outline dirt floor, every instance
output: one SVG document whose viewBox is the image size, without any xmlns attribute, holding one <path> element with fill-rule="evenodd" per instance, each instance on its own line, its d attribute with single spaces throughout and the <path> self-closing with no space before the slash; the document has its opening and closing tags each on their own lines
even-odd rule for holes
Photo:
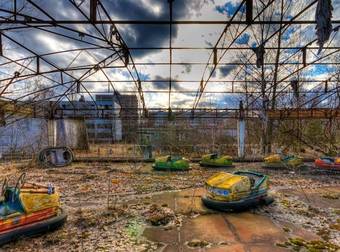
<svg viewBox="0 0 340 252">
<path fill-rule="evenodd" d="M 23 239 L 1 247 L 0 251 L 209 251 L 339 251 L 340 242 L 340 175 L 310 174 L 309 170 L 301 171 L 280 170 L 282 171 L 265 170 L 261 168 L 261 163 L 239 163 L 231 170 L 256 170 L 270 175 L 271 185 L 271 193 L 276 201 L 271 205 L 241 213 L 221 213 L 212 211 L 201 205 L 200 197 L 204 192 L 203 186 L 206 179 L 218 170 L 202 168 L 193 163 L 191 171 L 173 173 L 152 171 L 151 163 L 75 163 L 69 167 L 50 169 L 43 169 L 21 162 L 22 163 L 0 163 L 0 180 L 8 176 L 13 184 L 20 173 L 27 172 L 27 181 L 44 184 L 52 183 L 62 195 L 62 204 L 68 214 L 68 219 L 64 227 L 54 232 L 39 237 Z"/>
</svg>

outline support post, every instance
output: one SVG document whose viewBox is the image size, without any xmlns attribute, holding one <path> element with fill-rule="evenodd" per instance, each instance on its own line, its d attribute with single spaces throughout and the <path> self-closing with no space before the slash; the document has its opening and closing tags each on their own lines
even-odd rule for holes
<svg viewBox="0 0 340 252">
<path fill-rule="evenodd" d="M 38 75 L 40 72 L 40 58 L 41 57 L 37 56 L 36 61 L 36 66 L 37 70 L 36 68 L 36 74 Z"/>
<path fill-rule="evenodd" d="M 56 124 L 56 120 L 54 119 L 48 119 L 48 146 L 51 147 L 55 147 L 56 145 L 57 140 L 56 138 L 57 136 L 56 127 L 57 129 Z"/>
<path fill-rule="evenodd" d="M 247 25 L 251 25 L 253 21 L 253 0 L 246 0 L 246 21 Z"/>
<path fill-rule="evenodd" d="M 61 70 L 60 75 L 60 81 L 63 86 L 64 84 L 63 73 Z"/>
<path fill-rule="evenodd" d="M 306 59 L 306 55 L 307 57 L 306 52 L 306 47 L 305 47 L 303 48 L 302 49 L 302 58 L 303 66 L 306 67 L 307 66 Z"/>
<path fill-rule="evenodd" d="M 90 0 L 90 19 L 91 23 L 95 23 L 96 21 L 96 16 L 97 4 L 97 0 Z"/>
<path fill-rule="evenodd" d="M 17 18 L 17 0 L 14 0 L 13 7 L 14 19 L 16 22 Z"/>
<path fill-rule="evenodd" d="M 5 112 L 3 108 L 0 108 L 0 127 L 7 125 L 6 124 L 5 116 Z"/>
<path fill-rule="evenodd" d="M 3 52 L 2 39 L 2 35 L 0 31 L 0 56 L 3 56 Z"/>
<path fill-rule="evenodd" d="M 79 95 L 80 92 L 81 84 L 79 80 L 78 80 L 76 84 L 76 91 Z"/>
<path fill-rule="evenodd" d="M 240 100 L 239 111 L 238 128 L 238 138 L 237 136 L 238 142 L 238 157 L 242 159 L 244 159 L 245 155 L 245 126 L 244 113 L 243 102 L 241 101 Z"/>
</svg>

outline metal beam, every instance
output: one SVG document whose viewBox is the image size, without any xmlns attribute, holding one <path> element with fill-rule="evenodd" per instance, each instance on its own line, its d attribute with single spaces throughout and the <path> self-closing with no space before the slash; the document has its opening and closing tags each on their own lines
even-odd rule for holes
<svg viewBox="0 0 340 252">
<path fill-rule="evenodd" d="M 129 48 L 125 42 L 115 24 L 111 18 L 109 14 L 102 3 L 99 0 L 99 4 L 101 8 L 107 17 L 111 21 L 111 25 L 119 36 L 120 40 L 123 44 L 123 48 L 125 52 L 126 54 L 127 52 L 128 62 L 130 58 L 130 60 L 132 65 L 132 70 L 130 70 L 128 66 L 126 68 L 131 76 L 135 83 L 136 88 L 137 88 L 140 100 L 141 101 L 144 113 L 147 114 L 147 108 L 145 102 L 142 85 L 141 84 L 141 79 L 134 62 L 134 60 L 130 52 Z"/>
<path fill-rule="evenodd" d="M 161 20 L 157 21 L 153 20 L 104 20 L 98 20 L 94 22 L 83 20 L 55 20 L 56 23 L 61 24 L 82 24 L 89 25 L 94 24 L 98 25 L 103 24 L 110 24 L 123 25 L 127 24 L 134 25 L 187 25 L 248 25 L 247 21 L 238 20 L 228 21 L 218 21 L 220 20 L 212 21 L 204 21 L 198 20 L 194 21 L 190 20 L 173 20 L 172 22 L 165 20 Z M 31 20 L 0 20 L 0 24 L 29 24 L 33 25 L 38 24 L 40 25 L 45 24 L 49 24 L 53 25 L 54 21 L 46 20 L 35 20 L 33 16 Z M 294 20 L 296 21 L 288 20 L 283 20 L 281 24 L 296 25 L 301 25 L 316 24 L 316 20 Z M 271 25 L 280 24 L 282 21 L 272 20 L 255 20 L 250 24 L 255 25 Z M 332 20 L 332 24 L 340 24 L 340 20 Z"/>
<path fill-rule="evenodd" d="M 253 0 L 246 0 L 246 19 L 247 25 L 251 25 L 253 22 Z"/>
<path fill-rule="evenodd" d="M 202 86 L 197 92 L 197 94 L 194 100 L 193 109 L 197 108 L 198 105 L 204 91 L 210 79 L 213 75 L 215 70 L 216 70 L 217 64 L 215 64 L 209 74 L 207 79 L 204 82 Z M 240 25 L 237 29 L 237 34 L 235 38 L 229 43 L 228 47 L 224 50 L 219 59 L 217 63 L 219 64 L 220 61 L 228 50 L 243 33 L 245 31 L 246 31 L 249 26 L 248 23 L 245 28 L 243 28 L 241 32 L 238 32 Z M 254 20 L 255 20 L 260 17 L 260 15 L 276 0 L 270 0 L 265 6 L 255 17 Z M 216 43 L 215 46 L 216 47 L 218 46 L 221 40 L 226 33 L 231 24 L 227 24 L 219 38 Z M 233 21 L 237 14 L 240 10 L 245 2 L 245 0 L 241 2 L 241 3 L 236 10 L 230 21 Z M 204 80 L 204 77 L 209 65 L 209 60 L 210 62 L 211 55 L 210 55 L 202 76 L 202 80 Z"/>
<path fill-rule="evenodd" d="M 90 22 L 92 23 L 96 23 L 97 19 L 97 0 L 90 0 Z"/>
<path fill-rule="evenodd" d="M 126 81 L 119 80 L 115 82 L 123 83 L 134 82 L 137 90 L 122 91 L 126 93 L 139 93 L 144 107 L 144 101 L 142 83 L 163 82 L 169 83 L 169 108 L 171 92 L 178 93 L 193 93 L 189 90 L 172 90 L 172 82 L 180 83 L 201 82 L 200 95 L 204 92 L 204 89 L 208 82 L 229 83 L 234 87 L 234 83 L 246 83 L 247 88 L 245 92 L 256 94 L 261 93 L 247 85 L 258 83 L 256 68 L 252 70 L 254 63 L 251 58 L 253 54 L 249 58 L 244 56 L 253 48 L 246 46 L 232 45 L 237 38 L 242 35 L 248 26 L 263 25 L 271 26 L 279 23 L 280 29 L 269 33 L 270 35 L 264 40 L 265 44 L 279 32 L 285 32 L 290 25 L 315 24 L 315 20 L 301 20 L 301 15 L 318 1 L 313 0 L 305 6 L 291 20 L 282 20 L 262 19 L 262 14 L 267 7 L 275 1 L 260 1 L 261 8 L 254 9 L 254 0 L 243 0 L 239 8 L 245 8 L 246 12 L 239 13 L 238 9 L 233 17 L 226 20 L 173 20 L 171 7 L 173 0 L 169 0 L 170 12 L 170 20 L 112 20 L 110 15 L 99 0 L 88 0 L 90 8 L 85 11 L 77 6 L 76 10 L 85 16 L 85 20 L 56 20 L 34 0 L 26 0 L 44 15 L 44 20 L 17 12 L 16 7 L 9 10 L 0 10 L 10 14 L 11 18 L 1 17 L 0 24 L 17 24 L 17 26 L 1 26 L 2 32 L 7 31 L 19 32 L 23 29 L 36 29 L 85 44 L 88 49 L 82 48 L 53 52 L 44 54 L 36 53 L 32 56 L 1 63 L 0 67 L 13 63 L 27 70 L 12 80 L 11 76 L 0 81 L 10 82 L 10 84 L 18 83 L 38 75 L 55 82 L 47 75 L 57 72 L 73 77 L 70 71 L 98 71 L 98 64 L 92 64 L 64 69 L 52 65 L 54 69 L 45 71 L 42 63 L 46 62 L 47 56 L 52 56 L 61 53 L 92 50 L 114 50 L 124 60 L 127 56 L 130 62 L 126 67 L 133 79 Z M 123 45 L 110 43 L 104 25 L 115 26 L 120 24 L 141 25 L 169 25 L 171 34 L 171 25 L 225 25 L 225 29 L 214 47 L 173 47 L 171 43 L 171 35 L 169 46 L 139 47 L 128 48 L 124 41 Z M 238 81 L 235 75 L 235 81 L 219 81 L 209 80 L 205 82 L 201 80 L 181 81 L 172 78 L 171 69 L 175 66 L 184 66 L 187 65 L 206 65 L 210 70 L 210 65 L 219 66 L 238 65 L 242 68 L 246 65 L 253 71 L 252 80 L 248 81 Z M 331 65 L 336 66 L 340 63 L 336 61 L 329 62 L 313 61 L 307 63 L 307 53 L 312 53 L 319 48 L 311 45 L 316 41 L 312 41 L 303 47 L 297 46 L 264 46 L 265 50 L 286 50 L 287 58 L 274 61 L 270 59 L 263 65 L 281 67 L 282 71 L 288 70 L 288 66 L 298 66 L 298 70 L 294 71 L 277 82 L 289 84 L 289 78 L 310 65 Z M 213 62 L 173 62 L 172 56 L 173 50 L 212 50 Z M 129 50 L 164 50 L 170 50 L 170 62 L 134 62 Z M 141 80 L 135 66 L 170 66 L 170 80 Z M 240 50 L 241 59 L 237 62 L 230 62 L 220 63 L 223 56 L 228 50 Z M 220 40 L 226 35 L 228 26 L 236 26 L 236 33 L 230 46 L 219 45 Z M 78 31 L 76 27 L 68 24 L 83 24 L 85 28 L 90 26 L 97 30 L 97 34 L 86 34 Z M 61 99 L 74 91 L 71 87 L 77 84 L 79 93 L 87 93 L 91 96 L 93 92 L 88 91 L 85 86 L 80 91 L 80 87 L 75 81 L 64 94 L 56 96 Z M 105 74 L 105 69 L 109 69 L 123 66 L 112 66 L 106 63 L 106 66 L 99 66 L 100 71 L 106 76 L 106 82 L 114 88 L 114 81 Z M 332 55 L 339 52 L 340 47 L 329 44 L 324 55 Z M 29 64 L 25 65 L 25 59 L 36 60 L 36 69 L 29 68 Z M 239 91 L 233 89 L 232 92 L 226 91 L 216 92 L 208 90 L 207 94 L 226 94 Z M 291 91 L 279 88 L 278 94 L 290 94 Z M 166 92 L 166 90 L 149 90 L 145 93 L 159 93 Z M 0 32 L 0 56 L 4 53 L 1 41 L 3 37 Z M 302 53 L 302 62 L 292 62 L 293 57 L 300 57 Z M 81 84 L 89 82 L 86 78 L 79 80 Z M 340 20 L 333 20 L 332 24 L 340 24 Z M 304 92 L 320 94 L 320 91 L 308 91 Z M 100 16 L 103 11 L 106 15 L 105 20 Z M 272 94 L 271 86 L 265 93 Z M 56 84 L 47 88 L 52 89 L 60 85 Z M 9 93 L 4 91 L 2 95 L 9 97 Z M 0 89 L 9 88 L 6 83 Z M 277 81 L 265 81 L 270 84 Z M 273 73 L 269 74 L 266 78 L 269 79 Z M 28 98 L 32 93 L 24 95 Z M 277 68 L 276 73 L 282 73 Z M 245 93 L 242 89 L 239 94 Z M 17 41 L 22 47 L 22 42 Z M 329 95 L 334 95 L 330 90 Z M 128 51 L 128 55 L 122 51 Z M 337 83 L 330 80 L 329 83 Z M 333 85 L 328 88 L 332 90 Z M 68 0 L 73 4 L 73 0 Z M 35 94 L 43 91 L 39 90 Z M 33 49 L 28 52 L 32 53 Z M 290 50 L 294 50 L 291 54 Z M 234 18 L 236 16 L 241 18 Z"/>
</svg>

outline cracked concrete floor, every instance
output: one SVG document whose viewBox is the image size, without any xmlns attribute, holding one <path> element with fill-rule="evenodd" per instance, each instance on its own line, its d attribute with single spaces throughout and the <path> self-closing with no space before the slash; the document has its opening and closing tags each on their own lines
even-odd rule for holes
<svg viewBox="0 0 340 252">
<path fill-rule="evenodd" d="M 238 163 L 231 171 L 238 169 L 253 170 L 269 174 L 271 182 L 271 192 L 276 200 L 273 205 L 241 213 L 217 213 L 203 207 L 199 198 L 204 192 L 203 185 L 205 180 L 218 170 L 201 168 L 195 164 L 190 172 L 169 173 L 152 171 L 150 163 L 75 163 L 68 167 L 53 169 L 42 169 L 28 163 L 0 163 L 0 180 L 9 175 L 12 184 L 21 172 L 27 172 L 27 179 L 32 182 L 54 184 L 62 194 L 62 203 L 68 214 L 68 221 L 62 229 L 38 237 L 23 239 L 1 247 L 0 251 L 168 251 L 280 251 L 295 250 L 307 251 L 307 241 L 320 240 L 327 244 L 339 245 L 340 184 L 339 175 L 326 175 L 303 173 L 291 171 L 275 171 L 262 169 L 260 163 Z M 153 204 L 170 209 L 174 214 L 174 220 L 164 226 L 152 226 L 145 220 L 145 213 Z M 299 236 L 305 243 L 299 245 L 287 243 L 288 240 Z M 328 251 L 323 249 L 315 251 Z"/>
</svg>

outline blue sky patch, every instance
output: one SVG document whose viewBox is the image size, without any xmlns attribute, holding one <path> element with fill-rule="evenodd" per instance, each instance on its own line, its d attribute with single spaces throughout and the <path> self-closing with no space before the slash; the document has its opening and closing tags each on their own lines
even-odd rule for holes
<svg viewBox="0 0 340 252">
<path fill-rule="evenodd" d="M 248 44 L 250 37 L 250 35 L 246 33 L 242 34 L 236 41 L 236 43 L 241 44 Z"/>
<path fill-rule="evenodd" d="M 289 40 L 291 36 L 296 30 L 294 27 L 289 27 L 282 35 L 282 39 L 285 40 Z"/>
<path fill-rule="evenodd" d="M 139 71 L 140 80 L 143 81 L 150 80 L 150 75 L 148 74 L 144 74 L 140 72 Z"/>
<path fill-rule="evenodd" d="M 334 72 L 336 70 L 335 67 L 324 65 L 315 65 L 307 71 L 306 72 L 305 74 L 308 76 L 316 76 L 325 74 Z"/>
<path fill-rule="evenodd" d="M 229 73 L 230 74 L 233 69 L 235 69 L 235 66 L 233 65 L 227 65 L 229 66 L 224 66 L 219 69 L 222 76 L 222 77 L 226 77 Z"/>
<path fill-rule="evenodd" d="M 228 2 L 223 5 L 217 5 L 215 8 L 216 11 L 222 14 L 226 14 L 229 16 L 235 15 L 234 14 L 238 8 L 239 4 L 234 5 L 233 3 L 229 2 Z M 245 6 L 243 5 L 240 10 L 241 13 L 244 13 L 245 11 Z"/>
</svg>

